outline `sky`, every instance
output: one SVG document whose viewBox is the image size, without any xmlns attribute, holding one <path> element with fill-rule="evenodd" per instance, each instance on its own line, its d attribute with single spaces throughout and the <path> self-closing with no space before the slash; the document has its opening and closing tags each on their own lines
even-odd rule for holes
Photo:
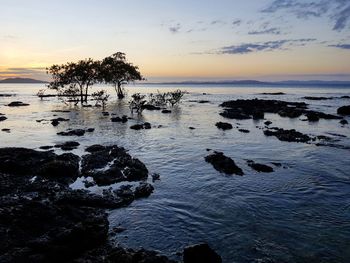
<svg viewBox="0 0 350 263">
<path fill-rule="evenodd" d="M 0 0 L 0 79 L 11 77 L 28 77 L 46 80 L 50 77 L 45 72 L 45 68 L 53 64 L 59 64 L 91 57 L 98 60 L 117 52 L 125 52 L 128 60 L 138 66 L 145 78 L 149 81 L 220 80 L 254 79 L 259 80 L 309 80 L 313 79 L 328 80 L 350 80 L 350 0 L 200 0 L 66 0 L 54 1 L 32 0 Z"/>
</svg>

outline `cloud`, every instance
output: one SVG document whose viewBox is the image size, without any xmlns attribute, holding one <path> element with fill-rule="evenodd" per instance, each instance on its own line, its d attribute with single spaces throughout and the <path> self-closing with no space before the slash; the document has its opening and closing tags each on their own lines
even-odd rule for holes
<svg viewBox="0 0 350 263">
<path fill-rule="evenodd" d="M 234 26 L 240 26 L 241 25 L 243 21 L 241 19 L 237 19 L 233 21 L 232 24 Z"/>
<path fill-rule="evenodd" d="M 177 25 L 171 26 L 169 27 L 169 31 L 174 34 L 179 33 L 179 32 L 181 28 L 182 27 L 180 23 L 175 24 Z"/>
<path fill-rule="evenodd" d="M 271 28 L 269 28 L 261 30 L 257 30 L 251 31 L 248 32 L 249 35 L 256 35 L 267 34 L 280 35 L 281 33 L 280 29 L 275 27 Z"/>
<path fill-rule="evenodd" d="M 246 54 L 256 52 L 267 51 L 280 50 L 287 49 L 294 46 L 302 46 L 306 45 L 306 43 L 315 41 L 317 39 L 313 39 L 309 38 L 311 39 L 300 39 L 284 40 L 270 41 L 266 42 L 250 43 L 245 43 L 237 45 L 234 45 L 223 47 L 216 53 L 220 54 Z"/>
<path fill-rule="evenodd" d="M 341 31 L 347 27 L 350 21 L 350 0 L 331 0 L 333 1 L 325 0 L 274 0 L 270 5 L 260 12 L 267 13 L 276 13 L 282 11 L 286 11 L 293 14 L 298 18 L 307 19 L 311 17 L 320 17 L 324 15 L 327 15 L 334 25 L 332 29 L 336 31 Z"/>
<path fill-rule="evenodd" d="M 347 50 L 350 50 L 350 44 L 336 44 L 334 45 L 329 45 L 329 47 L 333 47 Z"/>
<path fill-rule="evenodd" d="M 225 21 L 219 20 L 213 20 L 213 22 L 212 20 L 210 24 L 213 25 L 224 25 L 227 23 Z"/>
</svg>

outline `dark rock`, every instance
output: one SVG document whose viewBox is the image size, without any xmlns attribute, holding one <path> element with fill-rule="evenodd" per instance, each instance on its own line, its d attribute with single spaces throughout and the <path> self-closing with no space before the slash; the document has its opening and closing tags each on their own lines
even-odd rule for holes
<svg viewBox="0 0 350 263">
<path fill-rule="evenodd" d="M 346 99 L 350 99 L 350 96 L 346 95 L 342 96 L 339 98 Z"/>
<path fill-rule="evenodd" d="M 146 122 L 142 124 L 137 124 L 130 126 L 130 129 L 138 130 L 143 129 L 151 129 L 151 124 L 147 122 Z"/>
<path fill-rule="evenodd" d="M 238 167 L 232 159 L 226 156 L 221 152 L 213 152 L 215 153 L 209 155 L 205 157 L 206 162 L 212 164 L 214 168 L 220 172 L 222 172 L 228 174 L 233 174 L 242 175 L 244 174 L 241 168 Z"/>
<path fill-rule="evenodd" d="M 317 97 L 308 96 L 304 97 L 304 99 L 309 100 L 330 100 L 334 98 L 335 97 Z"/>
<path fill-rule="evenodd" d="M 119 122 L 126 123 L 128 121 L 128 117 L 124 115 L 125 116 L 119 117 L 115 117 L 111 118 L 111 121 L 114 122 Z"/>
<path fill-rule="evenodd" d="M 173 111 L 165 109 L 161 111 L 162 113 L 167 114 L 171 113 Z"/>
<path fill-rule="evenodd" d="M 348 124 L 348 121 L 344 119 L 340 121 L 340 124 L 344 125 Z"/>
<path fill-rule="evenodd" d="M 59 122 L 60 121 L 54 120 L 52 120 L 51 123 L 53 126 L 58 126 Z"/>
<path fill-rule="evenodd" d="M 42 146 L 40 147 L 39 148 L 39 149 L 46 150 L 52 149 L 54 147 L 52 146 Z"/>
<path fill-rule="evenodd" d="M 108 112 L 102 112 L 102 115 L 105 116 L 109 116 L 111 114 Z"/>
<path fill-rule="evenodd" d="M 266 121 L 263 123 L 267 126 L 271 125 L 273 123 L 270 121 Z"/>
<path fill-rule="evenodd" d="M 96 145 L 92 145 L 86 148 L 85 151 L 92 153 L 94 152 L 101 151 L 105 150 L 106 148 L 106 147 L 101 145 L 95 144 Z"/>
<path fill-rule="evenodd" d="M 250 133 L 250 131 L 246 129 L 239 129 L 237 130 L 243 133 Z"/>
<path fill-rule="evenodd" d="M 184 250 L 183 257 L 183 262 L 186 263 L 221 263 L 222 261 L 221 257 L 214 250 L 210 248 L 208 244 L 204 243 L 196 245 L 188 247 L 187 246 Z"/>
<path fill-rule="evenodd" d="M 161 110 L 161 108 L 160 107 L 149 104 L 144 104 L 146 105 L 142 105 L 142 109 L 151 110 L 151 111 L 156 110 Z"/>
<path fill-rule="evenodd" d="M 197 129 L 194 127 L 189 127 L 190 131 L 191 130 Z"/>
<path fill-rule="evenodd" d="M 229 130 L 233 128 L 233 127 L 230 123 L 218 122 L 215 124 L 217 128 L 224 130 Z"/>
<path fill-rule="evenodd" d="M 285 93 L 283 92 L 267 92 L 263 93 L 260 94 L 264 95 L 285 95 Z"/>
<path fill-rule="evenodd" d="M 72 130 L 69 130 L 65 132 L 58 132 L 57 135 L 66 136 L 82 136 L 84 135 L 86 131 L 82 129 L 76 129 Z"/>
<path fill-rule="evenodd" d="M 7 117 L 4 116 L 0 116 L 0 122 L 3 121 L 7 120 Z"/>
<path fill-rule="evenodd" d="M 160 175 L 158 173 L 154 173 L 150 176 L 152 176 L 152 180 L 153 182 L 159 180 L 160 180 Z"/>
<path fill-rule="evenodd" d="M 85 104 L 83 105 L 82 106 L 82 107 L 86 108 L 90 108 L 94 106 L 89 104 Z"/>
<path fill-rule="evenodd" d="M 6 128 L 2 128 L 4 129 L 1 129 L 1 131 L 9 133 L 11 132 L 11 129 Z"/>
<path fill-rule="evenodd" d="M 70 113 L 70 111 L 68 110 L 53 110 L 50 112 L 55 112 L 66 113 Z"/>
<path fill-rule="evenodd" d="M 199 100 L 198 103 L 202 104 L 206 103 L 210 103 L 210 101 L 206 100 Z"/>
<path fill-rule="evenodd" d="M 75 141 L 68 141 L 61 144 L 55 145 L 56 148 L 61 148 L 62 150 L 69 151 L 77 148 L 77 147 L 81 144 Z"/>
<path fill-rule="evenodd" d="M 85 132 L 89 132 L 90 133 L 95 131 L 95 128 L 89 128 L 85 130 L 87 131 Z"/>
<path fill-rule="evenodd" d="M 145 182 L 141 182 L 135 189 L 134 193 L 135 197 L 135 198 L 139 198 L 148 197 L 153 192 L 154 188 L 151 184 Z"/>
<path fill-rule="evenodd" d="M 127 199 L 133 200 L 134 198 L 134 192 L 132 190 L 132 185 L 123 185 L 114 191 L 114 192 L 117 196 L 122 198 Z"/>
<path fill-rule="evenodd" d="M 280 141 L 295 142 L 308 142 L 312 140 L 313 139 L 309 136 L 301 133 L 293 129 L 291 130 L 285 130 L 281 128 L 276 128 L 272 129 L 272 128 L 269 130 L 265 130 L 264 133 L 267 136 L 273 136 L 277 137 Z"/>
<path fill-rule="evenodd" d="M 350 105 L 348 106 L 343 106 L 339 108 L 338 107 L 337 113 L 341 115 L 350 115 Z"/>
<path fill-rule="evenodd" d="M 312 122 L 316 122 L 319 121 L 319 116 L 313 112 L 310 112 L 306 114 L 306 116 L 308 120 L 308 121 Z"/>
<path fill-rule="evenodd" d="M 85 180 L 86 181 L 83 181 L 85 187 L 88 188 L 95 186 L 97 184 L 93 181 L 89 181 Z"/>
<path fill-rule="evenodd" d="M 51 120 L 51 124 L 54 126 L 56 126 L 61 122 L 65 121 L 69 121 L 69 119 L 62 118 L 60 117 L 61 118 L 56 118 Z"/>
<path fill-rule="evenodd" d="M 262 164 L 256 163 L 254 161 L 250 160 L 248 162 L 247 160 L 248 166 L 249 166 L 253 169 L 258 172 L 270 173 L 274 171 L 272 167 Z"/>
<path fill-rule="evenodd" d="M 10 103 L 6 106 L 13 107 L 28 106 L 29 106 L 29 104 L 21 102 L 22 101 L 15 101 Z"/>
<path fill-rule="evenodd" d="M 264 112 L 258 111 L 256 111 L 252 113 L 252 116 L 254 120 L 257 120 L 264 119 Z"/>
</svg>

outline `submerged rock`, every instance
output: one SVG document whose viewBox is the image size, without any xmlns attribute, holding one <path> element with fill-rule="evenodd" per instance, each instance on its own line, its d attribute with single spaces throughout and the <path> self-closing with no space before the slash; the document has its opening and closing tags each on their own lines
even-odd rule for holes
<svg viewBox="0 0 350 263">
<path fill-rule="evenodd" d="M 204 243 L 187 247 L 184 249 L 183 258 L 183 262 L 186 263 L 221 263 L 222 261 L 221 257 L 211 248 L 210 248 L 208 244 Z"/>
<path fill-rule="evenodd" d="M 343 106 L 339 108 L 338 107 L 337 113 L 341 115 L 350 115 L 350 105 L 348 106 Z"/>
<path fill-rule="evenodd" d="M 249 160 L 247 161 L 248 165 L 249 166 L 253 169 L 258 172 L 270 173 L 274 171 L 272 167 L 269 166 L 264 164 L 257 163 L 253 162 L 255 161 Z"/>
<path fill-rule="evenodd" d="M 13 107 L 28 106 L 29 106 L 29 104 L 21 102 L 22 101 L 15 101 L 10 103 L 6 106 Z"/>
<path fill-rule="evenodd" d="M 162 113 L 167 114 L 171 113 L 173 111 L 166 109 L 165 109 L 161 111 Z"/>
<path fill-rule="evenodd" d="M 229 174 L 243 175 L 244 174 L 241 168 L 238 167 L 232 159 L 226 156 L 221 152 L 213 152 L 215 153 L 209 155 L 205 157 L 205 161 L 213 165 L 214 168 L 220 172 L 224 173 Z"/>
<path fill-rule="evenodd" d="M 65 122 L 70 120 L 68 119 L 67 119 L 59 117 L 60 118 L 51 119 L 51 123 L 53 126 L 57 126 L 60 122 Z"/>
<path fill-rule="evenodd" d="M 345 125 L 349 124 L 348 123 L 348 121 L 344 119 L 340 121 L 340 124 Z"/>
<path fill-rule="evenodd" d="M 280 140 L 280 141 L 295 142 L 308 142 L 312 140 L 313 139 L 309 136 L 305 134 L 299 132 L 293 129 L 291 130 L 285 130 L 281 128 L 271 128 L 273 129 L 265 130 L 264 133 L 267 136 L 274 136 Z"/>
<path fill-rule="evenodd" d="M 229 130 L 233 128 L 233 126 L 229 123 L 222 122 L 218 122 L 215 124 L 218 129 L 227 130 Z"/>
</svg>

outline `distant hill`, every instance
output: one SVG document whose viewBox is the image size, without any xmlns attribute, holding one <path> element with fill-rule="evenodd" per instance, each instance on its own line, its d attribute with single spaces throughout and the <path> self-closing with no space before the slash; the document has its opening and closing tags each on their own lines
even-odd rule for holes
<svg viewBox="0 0 350 263">
<path fill-rule="evenodd" d="M 254 80 L 225 80 L 223 81 L 193 81 L 173 82 L 151 83 L 146 84 L 151 84 L 174 85 L 247 85 L 278 86 L 282 86 L 280 85 L 287 86 L 350 86 L 350 81 L 322 81 L 318 80 L 304 81 L 292 80 L 286 81 L 266 82 Z"/>
<path fill-rule="evenodd" d="M 37 83 L 46 83 L 48 82 L 44 81 L 28 78 L 5 78 L 7 79 L 0 80 L 0 83 L 26 83 L 30 84 Z"/>
</svg>

